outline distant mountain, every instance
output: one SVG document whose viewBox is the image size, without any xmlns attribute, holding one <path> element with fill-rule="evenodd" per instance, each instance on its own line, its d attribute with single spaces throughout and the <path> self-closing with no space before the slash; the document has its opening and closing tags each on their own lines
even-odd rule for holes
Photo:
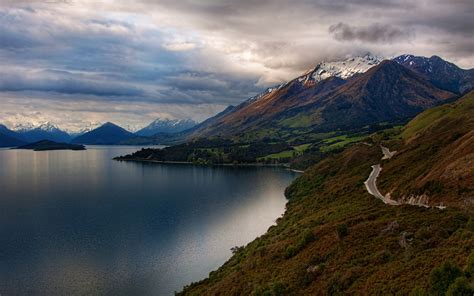
<svg viewBox="0 0 474 296">
<path fill-rule="evenodd" d="M 87 123 L 79 130 L 72 131 L 68 132 L 71 136 L 71 138 L 75 138 L 82 135 L 99 127 L 102 125 L 103 125 L 103 123 L 93 122 L 89 122 L 91 123 Z"/>
<path fill-rule="evenodd" d="M 190 119 L 179 120 L 177 119 L 157 119 L 144 128 L 140 130 L 135 133 L 137 135 L 146 137 L 155 135 L 159 133 L 177 133 L 192 128 L 198 123 Z"/>
<path fill-rule="evenodd" d="M 442 89 L 459 94 L 465 93 L 473 89 L 474 89 L 474 69 L 464 70 L 452 63 L 448 62 L 437 56 L 433 56 L 429 58 L 421 56 L 407 55 L 402 55 L 395 58 L 394 61 L 420 74 L 425 77 L 436 86 Z"/>
<path fill-rule="evenodd" d="M 66 132 L 62 130 L 54 124 L 50 122 L 46 122 L 34 127 L 30 124 L 22 125 L 17 125 L 14 130 L 27 142 L 35 142 L 43 140 L 48 140 L 58 142 L 68 142 L 71 140 L 71 136 Z"/>
<path fill-rule="evenodd" d="M 13 131 L 9 129 L 5 126 L 0 124 L 0 147 L 15 147 L 17 146 L 26 144 L 26 142 L 22 139 L 21 135 L 20 135 Z"/>
<path fill-rule="evenodd" d="M 120 142 L 133 138 L 135 135 L 119 126 L 109 122 L 108 122 L 95 129 L 73 139 L 72 143 L 82 144 L 97 145 L 107 145 L 120 144 Z"/>
<path fill-rule="evenodd" d="M 314 76 L 314 71 L 305 74 L 291 81 L 251 99 L 204 123 L 189 131 L 188 138 L 219 136 L 225 137 L 236 136 L 249 140 L 267 137 L 272 138 L 285 138 L 310 132 L 325 132 L 340 129 L 348 130 L 370 124 L 405 119 L 412 116 L 449 98 L 454 97 L 454 93 L 438 88 L 425 77 L 393 61 L 386 60 L 380 64 L 374 57 L 373 66 L 365 73 L 359 73 L 369 66 L 365 64 L 360 68 L 339 69 L 332 75 L 325 79 L 318 81 L 320 76 Z"/>
</svg>

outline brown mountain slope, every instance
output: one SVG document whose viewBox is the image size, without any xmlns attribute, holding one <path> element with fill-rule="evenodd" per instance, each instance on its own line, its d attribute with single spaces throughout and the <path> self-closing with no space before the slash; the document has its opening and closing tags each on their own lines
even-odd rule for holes
<svg viewBox="0 0 474 296">
<path fill-rule="evenodd" d="M 335 125 L 342 121 L 353 123 L 367 123 L 408 117 L 433 106 L 453 96 L 453 94 L 436 88 L 422 77 L 414 72 L 392 61 L 384 61 L 379 65 L 371 69 L 363 75 L 349 82 L 338 89 L 328 97 L 324 99 L 323 112 L 323 116 L 326 124 Z"/>
<path fill-rule="evenodd" d="M 180 295 L 409 295 L 416 287 L 426 290 L 430 288 L 429 278 L 432 269 L 447 260 L 457 263 L 462 269 L 474 248 L 474 214 L 472 205 L 462 204 L 451 198 L 458 193 L 440 191 L 437 196 L 449 207 L 443 210 L 410 205 L 388 206 L 368 194 L 363 184 L 371 170 L 371 165 L 380 163 L 382 154 L 378 145 L 357 144 L 336 155 L 332 156 L 311 167 L 287 189 L 288 202 L 286 212 L 268 232 L 242 248 L 218 270 L 210 273 L 209 278 L 186 287 Z M 403 140 L 393 140 L 384 144 L 398 145 L 399 155 L 382 163 L 382 177 L 378 182 L 389 188 L 394 186 L 399 190 L 408 190 L 422 178 L 441 180 L 446 176 L 452 181 L 467 186 L 464 192 L 473 195 L 473 172 L 469 162 L 461 160 L 471 154 L 473 92 L 457 103 L 426 111 L 408 124 L 403 132 Z"/>
<path fill-rule="evenodd" d="M 442 203 L 446 205 L 469 206 L 474 205 L 474 91 L 472 91 L 454 103 L 427 110 L 411 121 L 404 129 L 402 136 L 403 146 L 391 160 L 384 164 L 380 179 L 380 184 L 384 192 L 391 192 L 392 197 L 405 201 L 421 202 L 431 205 L 436 205 Z"/>
<path fill-rule="evenodd" d="M 284 112 L 296 107 L 300 107 L 313 102 L 316 97 L 325 94 L 346 82 L 338 77 L 332 77 L 313 85 L 307 86 L 301 83 L 296 79 L 281 87 L 265 94 L 254 100 L 247 101 L 237 107 L 225 116 L 221 117 L 212 125 L 208 125 L 203 128 L 196 130 L 192 136 L 213 136 L 218 135 L 229 136 L 248 131 L 264 126 Z"/>
<path fill-rule="evenodd" d="M 347 82 L 338 78 L 329 78 L 313 85 L 308 86 L 296 79 L 285 85 L 254 100 L 245 102 L 212 124 L 202 128 L 198 128 L 193 131 L 190 138 L 205 136 L 231 136 L 252 133 L 256 135 L 263 130 L 281 131 L 286 130 L 302 132 L 315 131 L 324 131 L 338 129 L 350 129 L 368 124 L 408 118 L 455 95 L 437 88 L 420 75 L 392 61 L 385 61 L 363 74 L 354 77 Z"/>
</svg>

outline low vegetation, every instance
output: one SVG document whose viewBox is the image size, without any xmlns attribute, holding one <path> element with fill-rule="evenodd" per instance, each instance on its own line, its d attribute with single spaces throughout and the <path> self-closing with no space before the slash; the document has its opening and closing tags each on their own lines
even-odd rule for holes
<svg viewBox="0 0 474 296">
<path fill-rule="evenodd" d="M 286 214 L 263 235 L 239 250 L 219 269 L 210 273 L 208 278 L 185 287 L 178 295 L 472 295 L 474 279 L 474 212 L 468 198 L 473 189 L 473 183 L 467 184 L 462 204 L 452 200 L 450 194 L 435 181 L 442 182 L 444 176 L 434 175 L 426 187 L 426 192 L 434 192 L 440 198 L 446 196 L 444 211 L 434 207 L 428 208 L 408 205 L 388 206 L 368 194 L 363 184 L 371 170 L 371 165 L 379 163 L 382 156 L 379 145 L 380 141 L 394 146 L 401 152 L 392 159 L 383 161 L 382 179 L 387 189 L 394 183 L 406 190 L 412 184 L 405 179 L 406 187 L 396 181 L 403 176 L 427 176 L 433 165 L 431 157 L 420 157 L 424 148 L 421 144 L 416 147 L 400 133 L 401 129 L 392 127 L 387 132 L 379 133 L 366 142 L 353 144 L 344 150 L 323 156 L 290 186 L 285 190 L 288 200 Z M 435 139 L 443 135 L 444 127 L 452 128 L 452 121 L 448 120 L 415 133 L 421 139 Z M 433 156 L 439 160 L 452 155 L 454 163 L 460 155 L 453 150 L 443 150 L 452 140 L 440 141 L 441 146 Z M 469 117 L 456 117 L 458 125 L 463 125 L 466 131 L 458 136 L 461 140 L 474 129 Z M 394 170 L 391 163 L 395 163 L 402 169 Z"/>
</svg>

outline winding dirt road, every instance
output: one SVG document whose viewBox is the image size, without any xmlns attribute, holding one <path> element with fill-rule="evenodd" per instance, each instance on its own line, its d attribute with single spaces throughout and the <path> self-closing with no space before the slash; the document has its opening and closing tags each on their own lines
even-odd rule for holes
<svg viewBox="0 0 474 296">
<path fill-rule="evenodd" d="M 398 201 L 393 200 L 382 194 L 380 192 L 377 187 L 376 182 L 379 175 L 382 169 L 380 165 L 381 164 L 377 164 L 372 166 L 372 171 L 368 178 L 364 183 L 368 193 L 381 200 L 386 204 L 391 205 L 399 205 Z M 389 159 L 397 152 L 395 151 L 391 152 L 387 147 L 381 146 L 382 151 L 384 155 L 381 159 Z"/>
<path fill-rule="evenodd" d="M 407 204 L 430 208 L 430 206 L 419 202 L 414 201 L 402 203 L 389 198 L 389 195 L 383 195 L 378 189 L 376 183 L 378 177 L 382 169 L 381 164 L 377 164 L 372 166 L 372 170 L 373 169 L 368 178 L 364 183 L 368 193 L 381 200 L 386 204 L 397 206 L 395 205 Z M 383 154 L 382 160 L 389 159 L 395 155 L 396 151 L 391 151 L 387 148 L 383 146 L 380 146 L 382 150 Z M 443 210 L 447 208 L 442 204 L 433 207 Z"/>
</svg>

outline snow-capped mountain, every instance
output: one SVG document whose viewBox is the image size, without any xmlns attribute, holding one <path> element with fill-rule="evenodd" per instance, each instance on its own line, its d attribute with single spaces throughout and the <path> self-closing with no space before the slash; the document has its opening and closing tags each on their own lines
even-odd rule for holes
<svg viewBox="0 0 474 296">
<path fill-rule="evenodd" d="M 22 132 L 29 131 L 35 128 L 36 126 L 34 124 L 30 123 L 21 123 L 17 124 L 11 129 L 17 132 Z"/>
<path fill-rule="evenodd" d="M 41 123 L 38 127 L 39 130 L 50 132 L 61 131 L 59 127 L 55 124 L 50 122 L 43 122 L 45 123 Z"/>
<path fill-rule="evenodd" d="M 41 130 L 49 132 L 55 131 L 60 129 L 57 125 L 51 122 L 47 121 L 41 123 L 37 125 L 35 125 L 31 123 L 23 123 L 15 125 L 16 126 L 12 129 L 18 132 L 25 132 L 33 130 Z"/>
<path fill-rule="evenodd" d="M 147 126 L 137 132 L 136 131 L 136 135 L 143 136 L 152 136 L 158 133 L 175 133 L 183 131 L 189 129 L 193 127 L 198 123 L 193 120 L 189 119 L 157 119 L 151 123 Z"/>
<path fill-rule="evenodd" d="M 51 122 L 46 122 L 34 125 L 30 123 L 25 123 L 16 125 L 13 130 L 17 132 L 25 141 L 30 142 L 34 142 L 42 140 L 49 140 L 59 142 L 68 142 L 71 140 L 71 136 L 66 132 L 62 130 L 55 124 Z"/>
<path fill-rule="evenodd" d="M 83 125 L 83 126 L 80 130 L 70 131 L 67 132 L 71 135 L 72 139 L 73 138 L 77 137 L 93 130 L 103 125 L 105 123 L 95 122 L 90 122 Z"/>
<path fill-rule="evenodd" d="M 258 95 L 232 108 L 223 115 L 219 115 L 189 131 L 189 138 L 221 136 L 242 136 L 246 139 L 255 137 L 260 138 L 277 135 L 286 135 L 294 131 L 303 132 L 311 130 L 326 131 L 341 128 L 351 128 L 379 122 L 396 120 L 409 117 L 426 108 L 452 98 L 454 94 L 439 86 L 434 81 L 423 77 L 411 69 L 392 60 L 379 58 L 368 54 L 361 57 L 356 57 L 334 62 L 322 62 L 310 71 L 275 88 L 270 88 Z M 367 114 L 376 105 L 378 110 Z"/>
<path fill-rule="evenodd" d="M 341 61 L 325 62 L 321 62 L 314 68 L 308 71 L 296 79 L 305 85 L 311 85 L 331 77 L 338 77 L 342 79 L 347 79 L 355 75 L 364 73 L 371 68 L 381 63 L 384 59 L 380 57 L 369 54 L 363 56 L 351 57 Z"/>
<path fill-rule="evenodd" d="M 474 88 L 474 69 L 462 69 L 454 64 L 444 60 L 437 56 L 426 57 L 407 54 L 392 59 L 396 62 L 414 71 L 428 79 L 431 82 L 438 87 L 455 93 L 462 94 Z"/>
</svg>

